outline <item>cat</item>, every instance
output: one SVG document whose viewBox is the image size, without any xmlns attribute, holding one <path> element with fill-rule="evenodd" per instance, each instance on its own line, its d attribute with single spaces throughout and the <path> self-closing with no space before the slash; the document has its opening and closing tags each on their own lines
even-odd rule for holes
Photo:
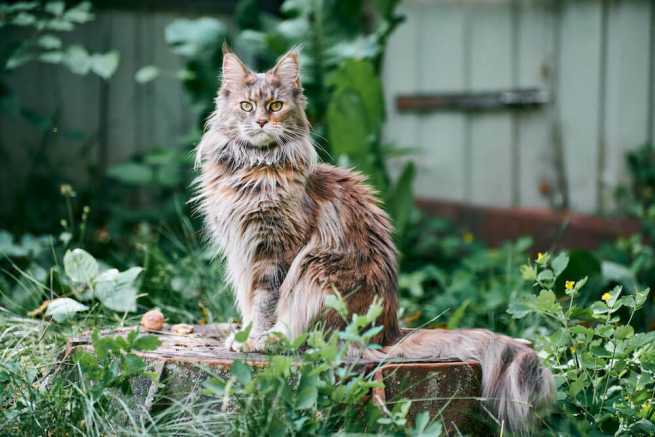
<svg viewBox="0 0 655 437">
<path fill-rule="evenodd" d="M 398 310 L 396 252 L 392 238 L 392 226 L 373 190 L 366 185 L 365 178 L 357 172 L 318 162 L 317 154 L 310 138 L 310 126 L 305 113 L 306 101 L 301 84 L 299 54 L 296 50 L 289 51 L 267 72 L 257 73 L 249 69 L 225 44 L 223 50 L 222 80 L 215 102 L 215 109 L 208 119 L 205 131 L 196 149 L 196 165 L 201 172 L 195 183 L 198 208 L 204 218 L 208 237 L 225 258 L 227 277 L 234 289 L 243 326 L 251 326 L 246 342 L 236 342 L 233 335 L 225 342 L 228 349 L 244 351 L 261 351 L 278 332 L 293 340 L 317 321 L 329 330 L 342 329 L 346 324 L 336 311 L 323 305 L 327 296 L 340 291 L 350 313 L 365 313 L 374 301 L 381 302 L 383 310 L 376 323 L 383 328 L 371 341 L 385 347 L 377 351 L 364 351 L 369 357 L 402 356 L 412 358 L 442 357 L 480 360 L 483 371 L 483 396 L 489 398 L 494 412 L 515 431 L 527 430 L 538 408 L 552 400 L 553 382 L 550 372 L 542 367 L 534 351 L 519 341 L 483 330 L 422 330 L 402 337 L 397 317 Z"/>
</svg>

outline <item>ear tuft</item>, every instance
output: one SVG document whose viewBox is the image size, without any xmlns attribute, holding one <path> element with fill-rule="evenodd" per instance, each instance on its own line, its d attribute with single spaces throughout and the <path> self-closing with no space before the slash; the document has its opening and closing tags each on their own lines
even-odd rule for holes
<svg viewBox="0 0 655 437">
<path fill-rule="evenodd" d="M 223 43 L 223 61 L 222 72 L 223 84 L 244 84 L 253 74 L 238 57 L 238 56 L 231 51 L 227 43 Z"/>
<path fill-rule="evenodd" d="M 223 55 L 227 55 L 229 53 L 233 53 L 227 41 L 228 40 L 224 40 L 222 46 L 222 51 Z"/>
<path fill-rule="evenodd" d="M 299 54 L 298 50 L 294 48 L 279 58 L 276 64 L 268 73 L 276 78 L 283 83 L 290 84 L 296 88 L 300 88 L 300 71 Z"/>
</svg>

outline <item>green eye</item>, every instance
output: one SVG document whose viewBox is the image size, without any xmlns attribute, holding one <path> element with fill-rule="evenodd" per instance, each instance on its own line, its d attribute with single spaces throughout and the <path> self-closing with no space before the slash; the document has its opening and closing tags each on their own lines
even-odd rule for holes
<svg viewBox="0 0 655 437">
<path fill-rule="evenodd" d="M 251 112 L 253 109 L 254 108 L 252 103 L 247 101 L 244 101 L 240 102 L 240 107 L 243 111 L 247 112 Z"/>
<path fill-rule="evenodd" d="M 282 109 L 283 105 L 284 104 L 280 101 L 274 101 L 269 104 L 269 111 L 274 112 L 276 112 Z"/>
</svg>

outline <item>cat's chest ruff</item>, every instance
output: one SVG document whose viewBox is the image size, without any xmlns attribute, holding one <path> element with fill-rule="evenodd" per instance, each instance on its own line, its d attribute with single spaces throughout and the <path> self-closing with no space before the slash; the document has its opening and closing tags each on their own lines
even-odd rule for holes
<svg viewBox="0 0 655 437">
<path fill-rule="evenodd" d="M 236 236 L 241 236 L 255 229 L 270 229 L 273 224 L 284 230 L 298 221 L 293 216 L 298 214 L 304 193 L 304 177 L 294 172 L 287 172 L 276 169 L 263 168 L 244 170 L 219 178 L 211 191 L 217 214 L 213 217 L 217 225 Z"/>
</svg>

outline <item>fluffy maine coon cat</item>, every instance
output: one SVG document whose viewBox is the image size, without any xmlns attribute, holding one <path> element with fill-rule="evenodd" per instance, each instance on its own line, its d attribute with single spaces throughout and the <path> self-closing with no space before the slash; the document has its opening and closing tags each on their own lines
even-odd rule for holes
<svg viewBox="0 0 655 437">
<path fill-rule="evenodd" d="M 209 119 L 204 135 L 197 148 L 197 164 L 202 170 L 197 182 L 199 207 L 205 218 L 208 234 L 226 259 L 228 277 L 235 291 L 243 325 L 251 325 L 250 338 L 243 344 L 228 339 L 227 348 L 250 351 L 263 349 L 269 333 L 280 332 L 293 339 L 317 321 L 329 329 L 340 329 L 345 323 L 334 311 L 324 306 L 324 299 L 336 289 L 342 294 L 351 313 L 364 313 L 376 298 L 383 303 L 384 310 L 377 323 L 385 328 L 372 340 L 386 347 L 380 351 L 365 351 L 369 357 L 449 358 L 474 359 L 481 363 L 483 376 L 483 395 L 494 412 L 511 430 L 521 432 L 529 429 L 536 411 L 550 403 L 553 395 L 553 380 L 549 371 L 542 367 L 536 354 L 526 345 L 516 340 L 484 330 L 417 330 L 402 338 L 397 319 L 396 262 L 390 221 L 362 176 L 352 171 L 317 162 L 317 156 L 310 138 L 310 127 L 304 112 L 306 103 L 301 84 L 298 54 L 292 51 L 283 56 L 271 70 L 261 74 L 251 71 L 225 46 L 221 82 L 216 101 L 216 109 Z"/>
</svg>

